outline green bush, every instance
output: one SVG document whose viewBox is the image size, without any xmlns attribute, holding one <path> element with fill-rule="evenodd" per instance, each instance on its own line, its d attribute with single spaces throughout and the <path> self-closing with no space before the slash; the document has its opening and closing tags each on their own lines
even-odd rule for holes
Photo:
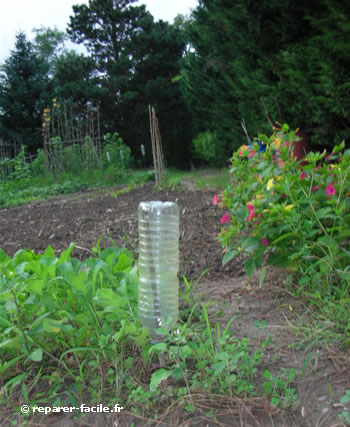
<svg viewBox="0 0 350 427">
<path fill-rule="evenodd" d="M 103 151 L 103 164 L 104 168 L 108 169 L 112 169 L 123 170 L 128 169 L 131 165 L 132 161 L 130 148 L 124 144 L 122 139 L 116 131 L 113 135 L 109 133 L 105 135 L 105 143 Z"/>
<path fill-rule="evenodd" d="M 246 257 L 245 266 L 247 272 L 250 276 L 256 269 L 265 263 L 287 268 L 292 272 L 298 284 L 296 293 L 305 295 L 331 318 L 337 319 L 339 327 L 350 337 L 350 206 L 350 150 L 344 151 L 344 143 L 334 147 L 332 153 L 309 153 L 304 163 L 298 163 L 291 153 L 291 148 L 284 142 L 296 140 L 295 132 L 289 131 L 288 126 L 284 124 L 282 131 L 269 138 L 261 134 L 258 138 L 266 143 L 266 153 L 260 153 L 257 143 L 252 150 L 238 150 L 231 159 L 232 182 L 222 195 L 221 205 L 225 210 L 221 222 L 224 226 L 219 236 L 225 249 L 223 264 L 243 253 Z M 218 196 L 214 196 L 214 203 L 218 202 Z"/>
<path fill-rule="evenodd" d="M 43 151 L 44 150 L 39 149 L 37 152 L 37 156 L 29 165 L 29 169 L 32 177 L 33 176 L 38 176 L 44 174 L 45 170 L 45 155 Z"/>
<path fill-rule="evenodd" d="M 206 131 L 197 135 L 197 136 L 193 141 L 193 147 L 195 155 L 199 160 L 211 166 L 215 166 L 222 165 L 224 161 L 224 152 L 215 132 Z"/>
</svg>

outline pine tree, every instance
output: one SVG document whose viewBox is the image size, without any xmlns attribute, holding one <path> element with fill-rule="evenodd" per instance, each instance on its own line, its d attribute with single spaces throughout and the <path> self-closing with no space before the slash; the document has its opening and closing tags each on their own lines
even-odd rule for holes
<svg viewBox="0 0 350 427">
<path fill-rule="evenodd" d="M 38 55 L 33 46 L 26 38 L 25 34 L 21 32 L 16 35 L 15 49 L 10 54 L 1 67 L 0 80 L 0 120 L 4 138 L 17 140 L 24 144 L 33 150 L 42 146 L 41 115 L 44 107 L 48 104 L 50 97 L 50 89 L 51 83 L 48 76 L 49 67 L 47 63 Z"/>
</svg>

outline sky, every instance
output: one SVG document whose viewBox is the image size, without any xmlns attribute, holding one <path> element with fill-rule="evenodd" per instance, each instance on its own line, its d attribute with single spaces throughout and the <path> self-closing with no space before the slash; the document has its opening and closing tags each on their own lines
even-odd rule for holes
<svg viewBox="0 0 350 427">
<path fill-rule="evenodd" d="M 15 44 L 15 36 L 17 32 L 22 31 L 26 34 L 29 40 L 33 38 L 32 28 L 41 28 L 41 26 L 53 28 L 56 26 L 59 30 L 65 30 L 69 21 L 69 16 L 72 15 L 72 5 L 77 4 L 88 3 L 88 0 L 0 0 L 0 63 L 3 63 L 9 55 Z M 148 11 L 154 16 L 155 20 L 161 19 L 169 22 L 173 22 L 174 17 L 179 14 L 188 15 L 198 4 L 198 0 L 138 0 L 134 5 L 145 4 Z"/>
</svg>

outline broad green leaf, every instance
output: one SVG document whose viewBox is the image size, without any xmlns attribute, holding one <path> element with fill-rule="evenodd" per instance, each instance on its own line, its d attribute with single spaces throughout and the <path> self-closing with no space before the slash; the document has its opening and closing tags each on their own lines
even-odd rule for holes
<svg viewBox="0 0 350 427">
<path fill-rule="evenodd" d="M 41 295 L 43 289 L 45 285 L 45 282 L 41 279 L 36 279 L 38 280 L 34 280 L 28 283 L 27 287 L 27 291 L 37 293 L 35 294 Z"/>
<path fill-rule="evenodd" d="M 148 353 L 151 354 L 152 352 L 156 352 L 159 353 L 166 350 L 167 348 L 166 344 L 164 342 L 160 342 L 153 345 L 149 348 Z"/>
<path fill-rule="evenodd" d="M 234 249 L 227 248 L 227 249 L 224 256 L 223 257 L 222 262 L 222 266 L 223 266 L 233 259 L 237 257 L 238 256 L 240 252 L 238 250 Z"/>
<path fill-rule="evenodd" d="M 109 311 L 126 306 L 128 304 L 128 300 L 126 298 L 122 297 L 112 290 L 113 289 L 107 288 L 101 288 L 103 289 L 98 289 L 96 293 L 96 302 L 97 302 L 106 307 L 106 311 Z"/>
<path fill-rule="evenodd" d="M 288 267 L 290 264 L 287 255 L 274 253 L 270 255 L 267 261 L 268 264 L 274 265 L 278 267 Z"/>
<path fill-rule="evenodd" d="M 119 272 L 123 272 L 127 270 L 131 267 L 131 260 L 129 256 L 124 252 L 122 253 L 121 253 L 118 259 L 118 261 L 116 265 L 116 271 Z"/>
<path fill-rule="evenodd" d="M 43 352 L 41 348 L 38 348 L 29 355 L 31 356 L 29 356 L 32 361 L 38 362 L 42 360 Z"/>
<path fill-rule="evenodd" d="M 332 212 L 332 208 L 328 207 L 324 207 L 326 208 L 322 208 L 316 211 L 316 217 L 317 219 L 326 218 L 330 218 L 334 216 L 332 215 L 328 215 Z"/>
<path fill-rule="evenodd" d="M 151 392 L 155 391 L 158 386 L 162 381 L 167 379 L 172 373 L 172 371 L 171 371 L 163 368 L 159 369 L 152 374 L 150 384 L 150 390 Z"/>
<path fill-rule="evenodd" d="M 247 238 L 242 242 L 242 246 L 246 252 L 251 253 L 253 253 L 260 245 L 260 240 L 257 239 L 251 236 Z"/>
<path fill-rule="evenodd" d="M 63 325 L 60 322 L 50 318 L 45 318 L 43 321 L 43 326 L 46 331 L 50 333 L 59 333 L 62 328 Z"/>
<path fill-rule="evenodd" d="M 87 325 L 91 323 L 91 321 L 89 317 L 84 313 L 78 313 L 73 319 L 73 321 L 78 323 L 80 326 L 85 325 Z"/>
<path fill-rule="evenodd" d="M 27 271 L 29 271 L 37 275 L 39 277 L 37 278 L 42 278 L 42 266 L 40 262 L 41 261 L 35 260 L 33 261 L 31 261 L 26 264 L 25 269 Z"/>
</svg>

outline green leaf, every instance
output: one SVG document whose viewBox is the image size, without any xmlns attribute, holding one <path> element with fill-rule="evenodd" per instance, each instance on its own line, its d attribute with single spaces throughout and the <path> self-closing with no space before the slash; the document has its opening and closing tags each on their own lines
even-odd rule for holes
<svg viewBox="0 0 350 427">
<path fill-rule="evenodd" d="M 43 352 L 41 348 L 38 348 L 29 355 L 31 356 L 29 356 L 31 360 L 37 362 L 41 361 L 43 356 Z"/>
<path fill-rule="evenodd" d="M 263 376 L 265 377 L 263 378 L 270 379 L 272 378 L 272 375 L 269 370 L 265 370 Z"/>
<path fill-rule="evenodd" d="M 278 406 L 280 402 L 280 397 L 278 396 L 279 397 L 274 396 L 276 397 L 272 397 L 271 402 L 272 405 L 276 407 Z"/>
<path fill-rule="evenodd" d="M 259 248 L 260 244 L 260 240 L 257 239 L 251 236 L 247 238 L 242 242 L 242 246 L 246 252 L 251 253 L 252 253 L 257 249 Z"/>
<path fill-rule="evenodd" d="M 43 321 L 43 326 L 46 331 L 50 333 L 59 333 L 62 328 L 62 324 L 59 322 L 53 319 L 49 318 L 45 318 Z"/>
<path fill-rule="evenodd" d="M 148 351 L 148 354 L 152 354 L 150 353 L 155 352 L 159 353 L 166 350 L 167 348 L 166 344 L 164 342 L 160 342 L 151 346 Z"/>
<path fill-rule="evenodd" d="M 222 266 L 223 266 L 233 259 L 237 257 L 238 256 L 240 252 L 238 250 L 234 249 L 232 249 L 228 248 L 226 251 L 224 256 L 222 260 Z"/>
<path fill-rule="evenodd" d="M 318 219 L 325 218 L 332 218 L 335 216 L 333 215 L 329 215 L 330 212 L 332 212 L 332 208 L 328 207 L 324 207 L 326 208 L 322 208 L 318 210 L 317 210 L 316 214 L 316 218 Z"/>
<path fill-rule="evenodd" d="M 259 276 L 259 287 L 261 287 L 264 281 L 266 273 L 266 267 L 263 267 Z"/>
<path fill-rule="evenodd" d="M 154 372 L 151 377 L 150 387 L 150 391 L 152 392 L 155 391 L 158 386 L 161 382 L 169 377 L 172 373 L 172 371 L 161 368 Z"/>
<path fill-rule="evenodd" d="M 290 264 L 288 258 L 288 256 L 283 254 L 278 254 L 274 253 L 269 256 L 268 261 L 267 259 L 268 264 L 274 265 L 278 267 L 288 267 Z"/>
<path fill-rule="evenodd" d="M 255 259 L 251 257 L 246 260 L 244 264 L 246 272 L 249 277 L 251 277 L 254 272 L 256 268 Z"/>
<path fill-rule="evenodd" d="M 128 270 L 131 266 L 131 258 L 125 253 L 121 253 L 118 259 L 118 261 L 116 265 L 116 272 Z"/>
<path fill-rule="evenodd" d="M 38 280 L 34 280 L 28 283 L 27 287 L 27 291 L 37 293 L 35 294 L 41 295 L 43 289 L 45 285 L 45 283 L 43 280 L 39 279 Z"/>
</svg>

